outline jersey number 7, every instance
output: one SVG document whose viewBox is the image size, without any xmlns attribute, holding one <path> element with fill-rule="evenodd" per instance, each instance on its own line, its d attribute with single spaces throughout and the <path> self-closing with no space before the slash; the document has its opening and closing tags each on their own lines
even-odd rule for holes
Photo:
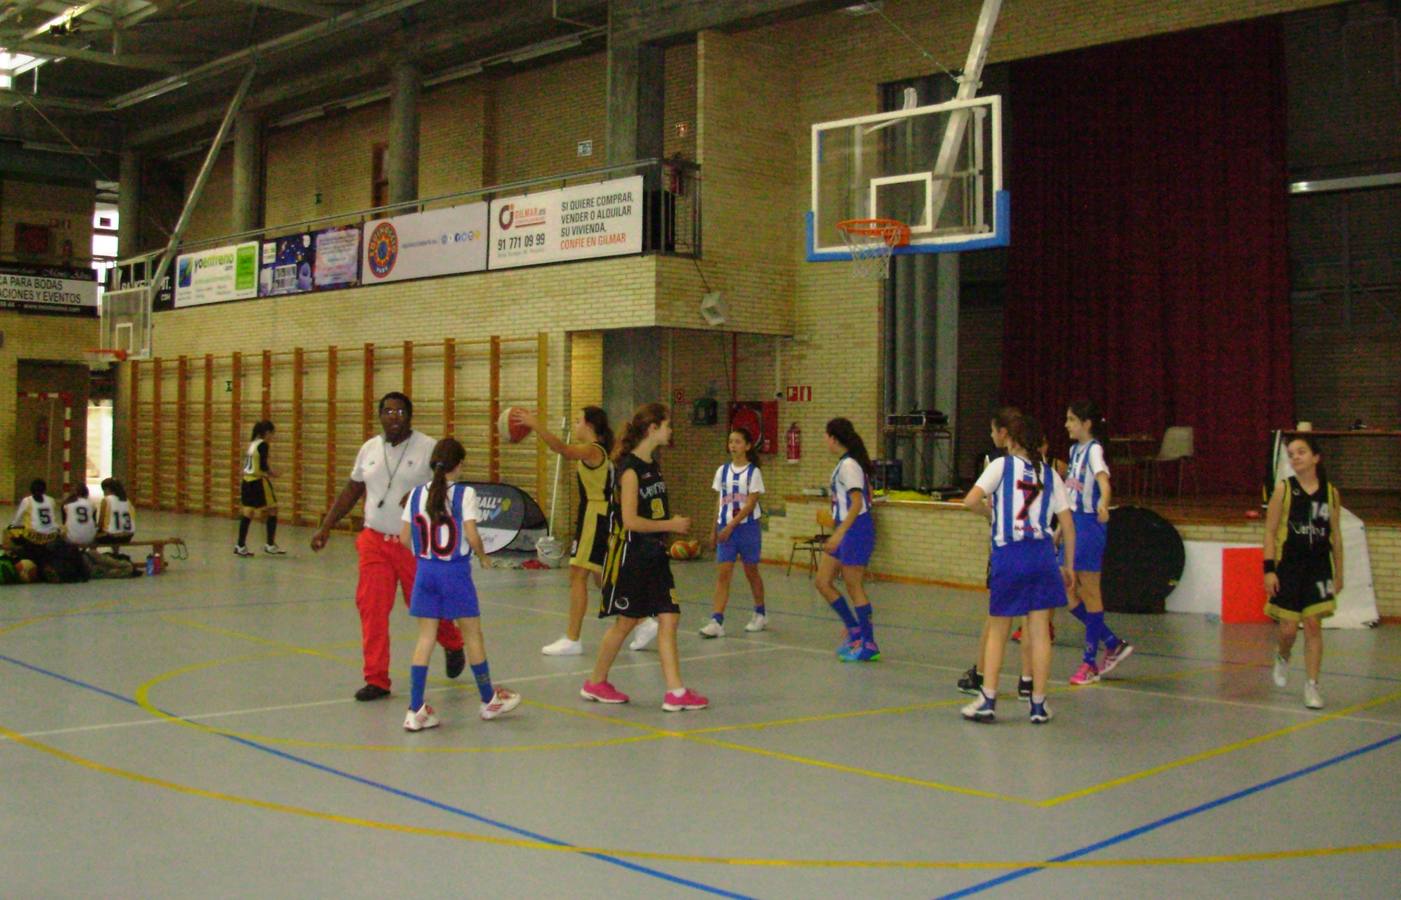
<svg viewBox="0 0 1401 900">
<path fill-rule="evenodd" d="M 1019 521 L 1028 519 L 1030 511 L 1043 489 L 1043 485 L 1035 481 L 1019 481 L 1016 486 L 1023 494 L 1023 505 L 1017 517 Z"/>
</svg>

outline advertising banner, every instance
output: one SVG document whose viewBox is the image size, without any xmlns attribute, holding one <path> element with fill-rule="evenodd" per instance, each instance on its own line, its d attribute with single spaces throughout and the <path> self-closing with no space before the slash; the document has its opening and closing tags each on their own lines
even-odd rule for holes
<svg viewBox="0 0 1401 900">
<path fill-rule="evenodd" d="M 480 517 L 477 525 L 485 550 L 489 554 L 505 549 L 534 550 L 534 540 L 544 535 L 545 519 L 542 511 L 534 499 L 520 489 L 510 484 L 490 482 L 467 482 L 476 490 Z"/>
<path fill-rule="evenodd" d="M 94 317 L 98 315 L 96 274 L 94 270 L 62 267 L 49 267 L 5 264 L 0 266 L 0 308 L 32 313 Z"/>
<path fill-rule="evenodd" d="M 111 271 L 107 289 L 114 291 L 147 286 L 158 264 L 159 257 L 149 258 L 115 266 Z M 153 310 L 167 310 L 174 308 L 174 293 L 171 269 L 167 269 L 152 305 Z"/>
<path fill-rule="evenodd" d="M 372 221 L 363 226 L 365 237 L 361 271 L 362 283 L 367 285 L 419 278 L 484 271 L 486 267 L 486 235 L 487 203 L 475 203 Z"/>
<path fill-rule="evenodd" d="M 359 282 L 360 244 L 361 231 L 358 225 L 349 225 L 326 228 L 312 233 L 313 267 L 313 281 L 315 289 L 330 289 L 354 285 Z"/>
<path fill-rule="evenodd" d="M 496 200 L 491 203 L 492 233 L 489 268 L 500 269 L 571 260 L 640 253 L 642 249 L 642 175 L 627 178 Z"/>
<path fill-rule="evenodd" d="M 256 298 L 258 291 L 259 242 L 253 241 L 245 243 L 196 252 L 179 256 L 176 261 L 176 283 L 175 304 L 176 308 L 220 302 Z"/>
</svg>

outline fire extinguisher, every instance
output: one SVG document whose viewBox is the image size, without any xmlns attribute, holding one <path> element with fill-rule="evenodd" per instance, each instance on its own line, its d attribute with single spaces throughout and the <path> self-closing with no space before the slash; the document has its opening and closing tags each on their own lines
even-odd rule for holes
<svg viewBox="0 0 1401 900">
<path fill-rule="evenodd" d="M 802 449 L 801 443 L 802 439 L 801 428 L 797 422 L 793 422 L 786 433 L 786 463 L 796 463 L 800 461 Z"/>
</svg>

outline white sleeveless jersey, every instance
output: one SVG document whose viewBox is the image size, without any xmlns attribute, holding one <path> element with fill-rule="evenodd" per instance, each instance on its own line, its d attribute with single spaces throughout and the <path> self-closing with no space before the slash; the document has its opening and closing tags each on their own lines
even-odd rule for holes
<svg viewBox="0 0 1401 900">
<path fill-rule="evenodd" d="M 758 466 L 751 464 L 738 468 L 728 462 L 718 468 L 711 488 L 720 495 L 716 524 L 723 528 L 738 516 L 750 496 L 765 493 L 764 482 Z M 756 502 L 753 510 L 743 523 L 760 521 L 761 516 L 760 505 Z"/>
<path fill-rule="evenodd" d="M 80 497 L 63 506 L 65 537 L 70 544 L 91 544 L 97 536 L 98 512 L 95 504 L 88 498 Z"/>
<path fill-rule="evenodd" d="M 27 495 L 21 502 L 10 525 L 21 525 L 26 531 L 40 535 L 57 534 L 60 530 L 59 512 L 57 504 L 52 497 L 45 494 L 41 500 L 36 501 L 32 495 Z"/>
<path fill-rule="evenodd" d="M 102 514 L 99 524 L 102 531 L 107 534 L 116 535 L 129 535 L 134 533 L 134 514 L 129 501 L 121 500 L 114 496 L 103 498 L 102 505 Z"/>
<path fill-rule="evenodd" d="M 1064 483 L 1053 467 L 1045 463 L 1035 465 L 1020 457 L 1008 455 L 992 461 L 976 483 L 987 496 L 993 515 L 991 530 L 994 545 L 998 547 L 1026 540 L 1051 540 L 1051 519 L 1061 511 L 1069 510 L 1070 506 Z"/>
<path fill-rule="evenodd" d="M 847 455 L 843 455 L 833 470 L 830 482 L 830 497 L 834 521 L 839 524 L 850 515 L 850 491 L 860 490 L 863 500 L 862 509 L 858 516 L 871 514 L 871 495 L 869 483 L 864 470 L 856 460 Z"/>
<path fill-rule="evenodd" d="M 478 521 L 480 517 L 477 495 L 472 487 L 464 483 L 453 483 L 448 485 L 445 501 L 448 518 L 435 524 L 426 510 L 430 485 L 422 485 L 413 489 L 404 508 L 402 520 L 411 524 L 413 554 L 421 559 L 449 562 L 471 559 L 473 552 L 466 535 L 465 523 Z"/>
</svg>

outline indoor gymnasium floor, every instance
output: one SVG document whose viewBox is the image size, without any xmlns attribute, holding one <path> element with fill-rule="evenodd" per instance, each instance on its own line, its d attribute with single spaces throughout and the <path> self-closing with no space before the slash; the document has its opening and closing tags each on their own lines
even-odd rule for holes
<svg viewBox="0 0 1401 900">
<path fill-rule="evenodd" d="M 345 535 L 316 557 L 307 548 L 308 529 L 283 528 L 284 558 L 232 556 L 232 521 L 143 513 L 141 531 L 184 534 L 191 556 L 156 579 L 0 588 L 0 893 L 7 897 L 320 896 L 660 897 L 700 893 L 758 897 L 925 897 L 985 892 L 1000 896 L 1396 896 L 1401 879 L 1401 811 L 1392 784 L 1401 765 L 1401 629 L 1327 633 L 1323 712 L 1302 708 L 1301 647 L 1287 692 L 1270 683 L 1268 626 L 1224 626 L 1195 615 L 1114 619 L 1139 649 L 1106 684 L 1068 689 L 1078 628 L 1062 615 L 1050 725 L 1031 727 L 1022 704 L 1005 694 L 994 726 L 961 721 L 954 681 L 971 660 L 984 597 L 978 593 L 877 582 L 872 589 L 883 661 L 844 665 L 833 656 L 839 629 L 803 574 L 765 566 L 772 630 L 747 636 L 747 588 L 737 576 L 729 637 L 708 642 L 695 635 L 708 609 L 713 563 L 679 563 L 684 677 L 713 702 L 706 711 L 664 714 L 656 652 L 622 652 L 611 680 L 635 700 L 617 708 L 582 702 L 577 689 L 593 658 L 545 658 L 538 648 L 562 633 L 565 573 L 498 570 L 477 574 L 493 675 L 526 697 L 516 714 L 480 722 L 473 685 L 441 679 L 442 651 L 435 653 L 430 697 L 445 725 L 416 735 L 401 730 L 413 627 L 402 608 L 394 613 L 394 698 L 367 704 L 350 699 L 361 683 L 353 546 Z M 591 655 L 602 625 L 590 617 L 584 635 Z"/>
</svg>

